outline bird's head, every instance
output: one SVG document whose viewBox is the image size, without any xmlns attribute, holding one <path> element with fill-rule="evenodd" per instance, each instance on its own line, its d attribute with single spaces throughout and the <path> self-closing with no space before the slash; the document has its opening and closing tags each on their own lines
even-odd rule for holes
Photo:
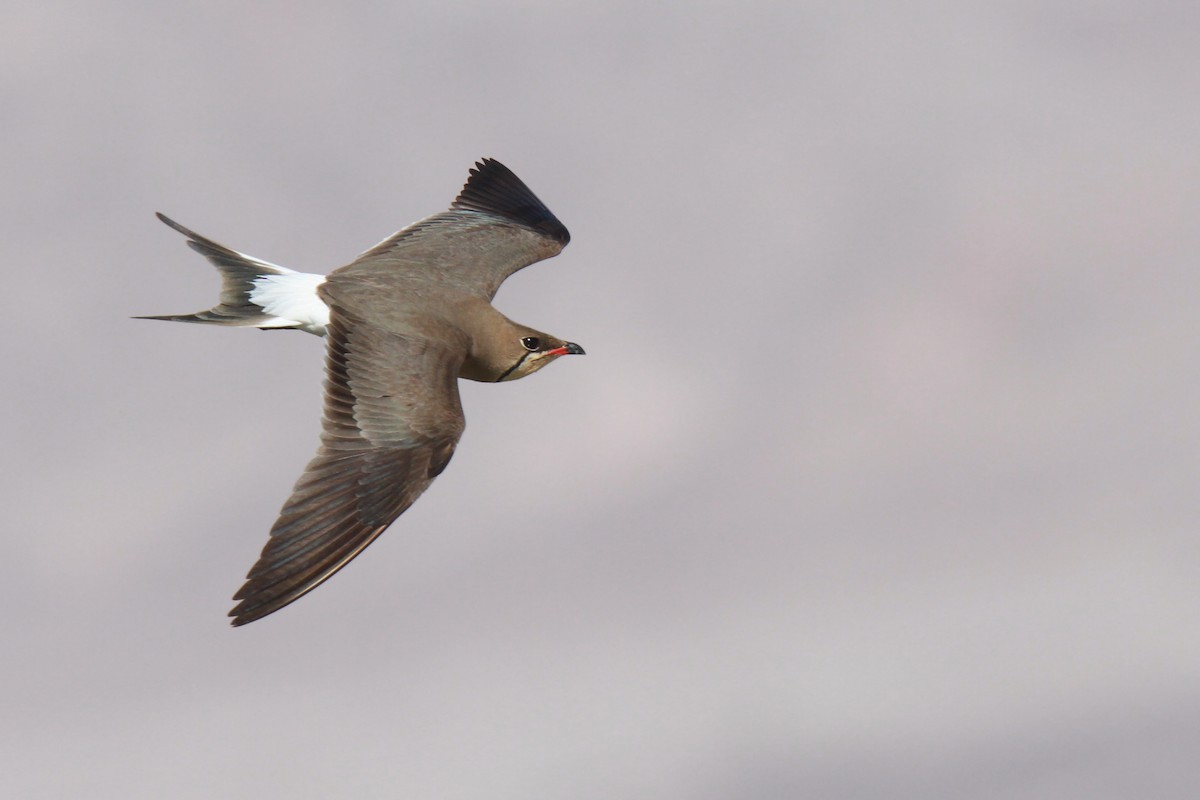
<svg viewBox="0 0 1200 800">
<path fill-rule="evenodd" d="M 533 373 L 563 355 L 585 355 L 584 349 L 577 344 L 527 328 L 521 328 L 515 337 L 504 349 L 507 360 L 505 368 L 494 380 L 498 382 L 515 380 Z"/>
</svg>

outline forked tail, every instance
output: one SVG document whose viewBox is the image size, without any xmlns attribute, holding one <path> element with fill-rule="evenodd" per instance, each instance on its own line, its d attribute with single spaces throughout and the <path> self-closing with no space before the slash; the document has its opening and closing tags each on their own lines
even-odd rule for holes
<svg viewBox="0 0 1200 800">
<path fill-rule="evenodd" d="M 274 329 L 296 328 L 322 336 L 329 321 L 329 309 L 316 291 L 326 278 L 322 275 L 299 272 L 263 261 L 225 247 L 184 227 L 159 212 L 156 216 L 164 223 L 187 237 L 189 246 L 209 260 L 220 272 L 222 283 L 219 304 L 209 309 L 189 314 L 143 316 L 134 318 Z"/>
</svg>

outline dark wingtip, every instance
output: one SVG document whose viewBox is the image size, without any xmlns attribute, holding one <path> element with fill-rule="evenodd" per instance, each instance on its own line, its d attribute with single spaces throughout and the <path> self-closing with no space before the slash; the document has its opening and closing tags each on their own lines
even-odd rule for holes
<svg viewBox="0 0 1200 800">
<path fill-rule="evenodd" d="M 233 627 L 240 627 L 257 620 L 267 615 L 241 615 L 237 613 L 236 609 L 228 613 L 230 619 L 229 624 Z"/>
<path fill-rule="evenodd" d="M 226 614 L 230 619 L 229 624 L 233 627 L 239 627 L 267 616 L 288 603 L 260 604 L 251 607 L 244 599 Z"/>
<path fill-rule="evenodd" d="M 510 219 L 527 226 L 565 246 L 570 240 L 570 235 L 566 228 L 515 174 L 501 163 L 491 158 L 483 158 L 470 171 L 470 177 L 452 204 L 452 208 L 490 213 Z"/>
</svg>

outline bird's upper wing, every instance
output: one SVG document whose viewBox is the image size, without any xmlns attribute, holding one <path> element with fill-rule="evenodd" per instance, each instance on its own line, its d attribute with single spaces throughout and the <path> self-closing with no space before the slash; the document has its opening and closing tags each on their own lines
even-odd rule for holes
<svg viewBox="0 0 1200 800">
<path fill-rule="evenodd" d="M 334 272 L 335 276 L 364 276 L 381 277 L 399 282 L 426 281 L 453 286 L 491 299 L 507 277 L 527 265 L 557 255 L 571 239 L 566 228 L 516 175 L 498 161 L 483 158 L 470 172 L 470 177 L 450 209 L 412 224 L 360 255 L 354 262 Z"/>
<path fill-rule="evenodd" d="M 289 604 L 325 581 L 363 550 L 421 494 L 448 463 L 465 425 L 456 382 L 463 354 L 453 342 L 399 334 L 364 323 L 334 305 L 328 330 L 326 391 L 321 447 L 301 476 L 273 528 L 262 554 L 234 599 L 240 601 L 230 613 L 235 626 L 256 620 Z"/>
</svg>

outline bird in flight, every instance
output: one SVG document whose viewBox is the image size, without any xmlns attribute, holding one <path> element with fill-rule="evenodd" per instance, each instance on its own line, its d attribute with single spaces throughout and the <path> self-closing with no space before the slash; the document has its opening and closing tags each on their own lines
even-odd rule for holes
<svg viewBox="0 0 1200 800">
<path fill-rule="evenodd" d="M 298 272 L 237 252 L 189 230 L 160 213 L 157 218 L 188 238 L 188 245 L 215 265 L 223 281 L 218 305 L 192 314 L 138 318 L 270 329 L 299 329 L 327 338 L 325 395 L 320 448 L 302 473 L 228 614 L 236 627 L 274 613 L 317 587 L 359 554 L 419 497 L 448 464 L 465 425 L 457 383 L 459 378 L 488 382 L 510 381 L 530 375 L 561 356 L 584 354 L 583 347 L 507 319 L 490 304 L 502 281 L 523 267 L 558 254 L 570 240 L 567 229 L 512 171 L 493 158 L 478 161 L 450 208 L 402 229 L 327 276 Z"/>
</svg>

